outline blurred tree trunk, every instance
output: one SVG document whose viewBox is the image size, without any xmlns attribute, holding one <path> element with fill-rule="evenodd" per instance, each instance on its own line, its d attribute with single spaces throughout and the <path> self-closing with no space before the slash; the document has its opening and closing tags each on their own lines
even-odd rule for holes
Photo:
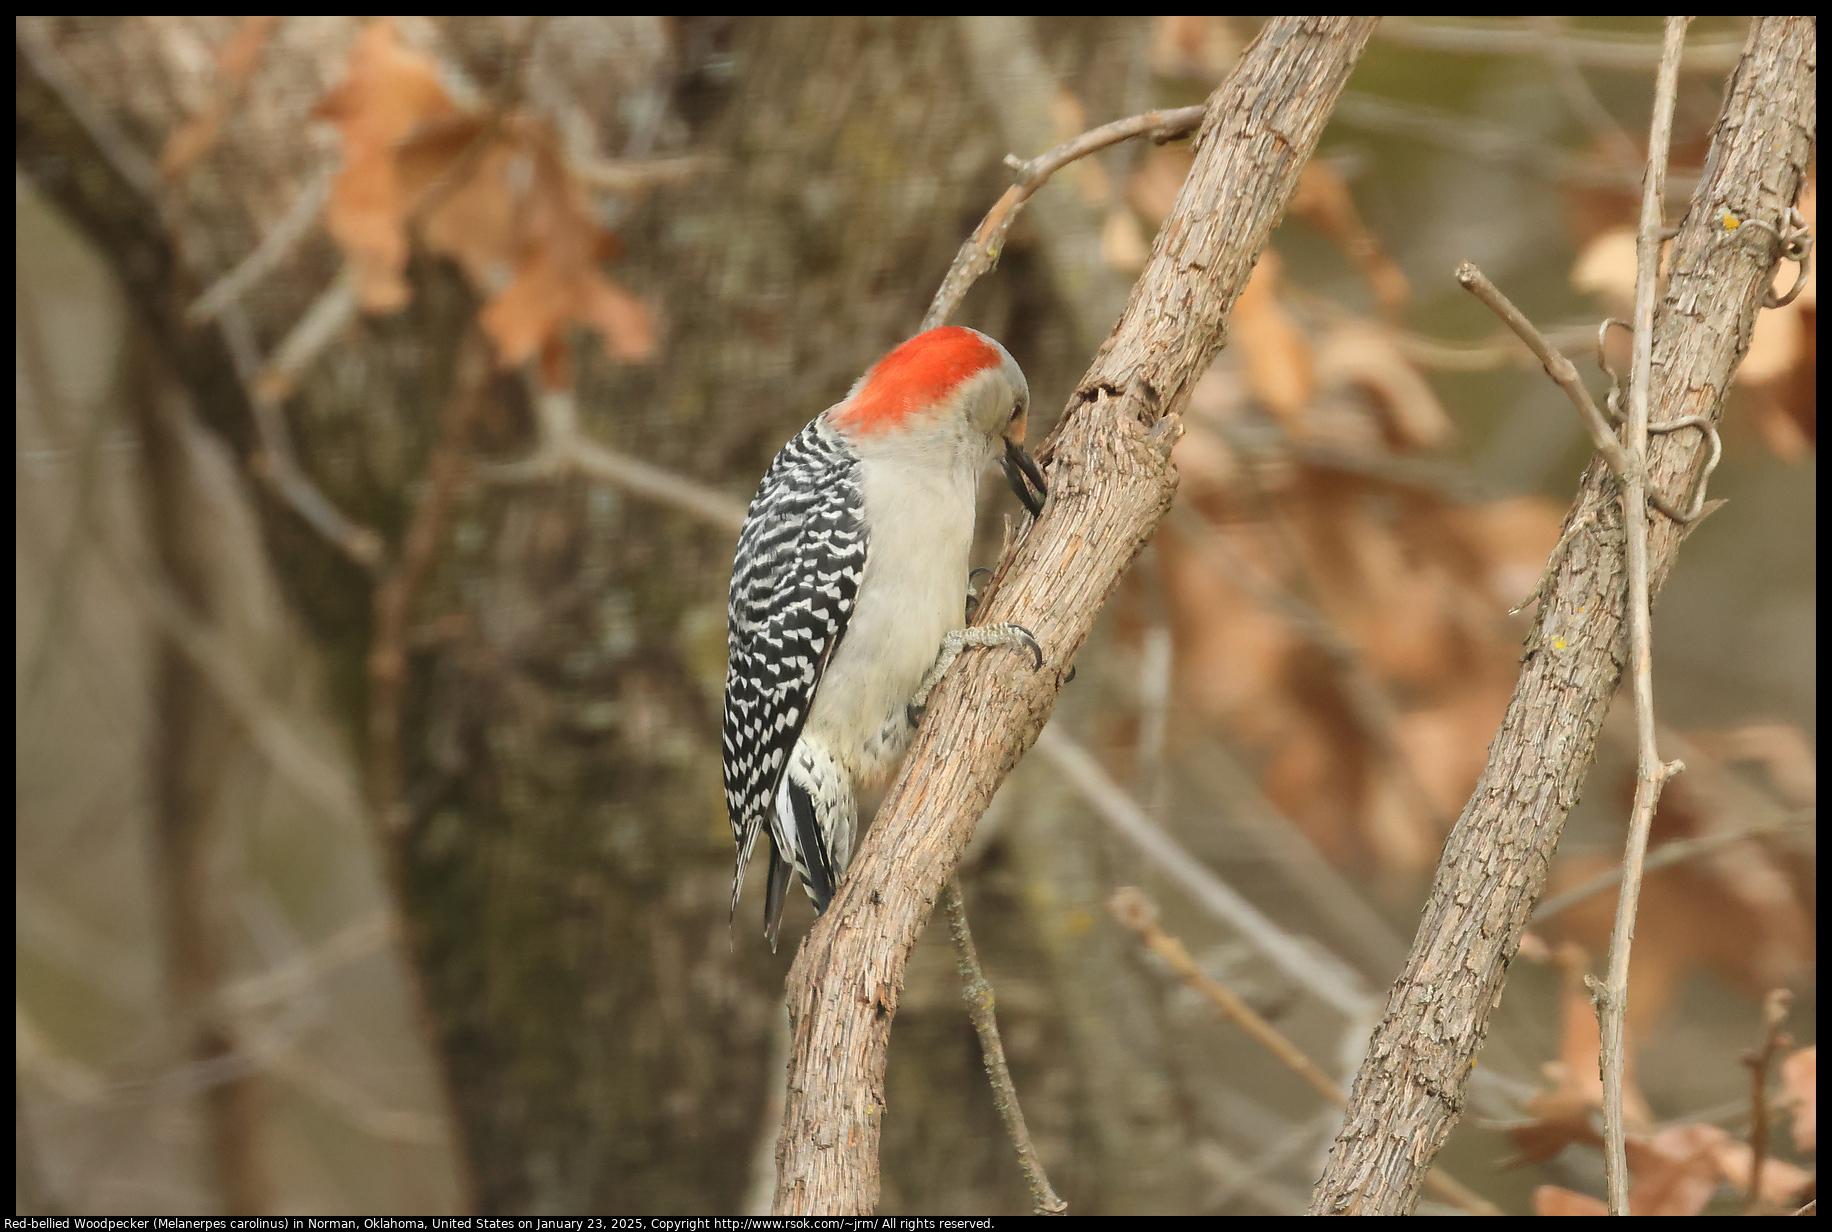
<svg viewBox="0 0 1832 1232">
<path fill-rule="evenodd" d="M 149 684 L 153 721 L 148 755 L 154 860 L 160 911 L 167 997 L 191 1061 L 200 1068 L 226 1071 L 199 1093 L 212 1179 L 227 1215 L 246 1216 L 265 1212 L 267 1196 L 259 1158 L 259 1124 L 253 1075 L 235 1058 L 235 1033 L 216 994 L 228 977 L 223 921 L 227 904 L 213 891 L 211 856 L 221 816 L 225 771 L 239 750 L 241 732 L 204 675 L 170 637 L 162 637 Z M 143 521 L 157 572 L 192 619 L 208 624 L 221 616 L 210 559 L 221 550 L 193 463 L 183 415 L 174 405 L 168 377 L 144 346 L 132 349 L 141 378 L 129 386 L 129 400 L 142 449 Z"/>
<path fill-rule="evenodd" d="M 736 1210 L 764 1105 L 767 1046 L 792 948 L 769 954 L 747 898 L 732 947 L 724 923 L 731 853 L 717 764 L 729 534 L 607 488 L 573 480 L 527 487 L 467 486 L 413 610 L 402 739 L 407 817 L 396 870 L 432 1040 L 441 1056 L 482 1212 Z M 618 367 L 580 345 L 577 380 L 585 429 L 601 442 L 745 499 L 778 444 L 913 327 L 966 229 L 1002 187 L 1006 139 L 972 77 L 954 25 L 937 20 L 686 21 L 666 27 L 627 18 L 559 18 L 540 26 L 467 18 L 409 25 L 409 35 L 487 94 L 500 87 L 520 40 L 535 40 L 527 95 L 574 105 L 593 122 L 605 158 L 711 154 L 712 169 L 629 206 L 616 223 L 627 255 L 613 273 L 657 309 L 663 343 L 653 363 Z M 222 96 L 211 55 L 237 30 L 233 18 L 60 18 L 22 26 L 16 110 L 19 164 L 108 255 L 134 314 L 209 424 L 247 460 L 255 438 L 248 401 L 216 328 L 185 322 L 194 297 L 248 254 L 336 154 L 334 135 L 305 119 L 338 77 L 359 25 L 346 19 L 292 18 L 278 24 L 212 148 L 175 183 L 153 170 L 170 134 Z M 302 466 L 343 512 L 395 542 L 409 518 L 475 298 L 445 263 L 414 259 L 412 304 L 393 317 L 360 317 L 304 374 L 286 410 Z M 360 747 L 371 636 L 372 579 L 260 488 L 269 554 L 331 665 L 333 693 Z M 1029 357 L 1033 387 L 1066 387 L 1082 364 L 1078 326 L 1018 237 L 1003 273 L 969 301 L 969 316 Z M 914 1137 L 953 1142 L 963 1162 L 887 1163 L 887 1181 L 917 1209 L 1024 1202 L 1003 1141 L 930 1125 Z M 318 225 L 243 300 L 257 345 L 270 355 L 336 276 L 341 259 Z M 487 384 L 470 431 L 472 452 L 503 461 L 532 448 L 531 413 L 521 380 L 506 373 Z M 895 1065 L 980 1082 L 958 1000 L 936 999 L 959 1031 L 901 1024 Z M 1040 26 L 1045 61 L 1085 71 L 1128 20 Z M 956 1115 L 956 1098 L 925 1105 L 919 1081 L 891 1115 L 911 1126 Z M 1113 98 L 1083 97 L 1092 122 L 1117 114 L 1124 74 L 1114 73 Z"/>
</svg>

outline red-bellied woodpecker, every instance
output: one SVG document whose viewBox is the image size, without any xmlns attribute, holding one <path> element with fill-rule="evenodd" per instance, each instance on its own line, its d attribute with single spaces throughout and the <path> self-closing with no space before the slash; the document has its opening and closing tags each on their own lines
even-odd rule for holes
<svg viewBox="0 0 1832 1232">
<path fill-rule="evenodd" d="M 1023 447 L 1029 394 L 1025 376 L 1001 344 L 971 329 L 945 326 L 916 336 L 885 355 L 846 395 L 782 447 L 760 484 L 739 539 L 729 599 L 729 660 L 722 727 L 724 784 L 737 850 L 732 906 L 734 914 L 758 834 L 770 837 L 764 932 L 775 948 L 791 868 L 822 913 L 851 860 L 858 793 L 881 784 L 901 760 L 932 686 L 965 646 L 1019 645 L 1041 666 L 1041 653 L 1029 632 L 1013 624 L 962 628 L 979 476 L 994 458 L 1034 517 L 1048 494 L 1041 473 Z"/>
</svg>

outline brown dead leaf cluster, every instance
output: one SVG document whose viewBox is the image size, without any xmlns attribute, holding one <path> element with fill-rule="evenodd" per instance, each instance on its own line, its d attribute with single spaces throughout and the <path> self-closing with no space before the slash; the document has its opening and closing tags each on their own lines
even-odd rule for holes
<svg viewBox="0 0 1832 1232">
<path fill-rule="evenodd" d="M 1520 954 L 1533 961 L 1557 961 L 1561 971 L 1561 1056 L 1545 1066 L 1548 1086 L 1527 1103 L 1531 1118 L 1506 1130 L 1516 1152 L 1502 1167 L 1549 1160 L 1571 1145 L 1597 1150 L 1603 1146 L 1598 1022 L 1585 981 L 1590 959 L 1583 949 L 1569 943 L 1552 952 L 1530 935 Z M 1688 1121 L 1657 1129 L 1633 1079 L 1632 1065 L 1625 1085 L 1628 1165 L 1634 1179 L 1629 1199 L 1635 1215 L 1695 1215 L 1725 1183 L 1748 1198 L 1754 1153 L 1751 1146 L 1717 1125 Z M 1779 1098 L 1769 1097 L 1774 1108 L 1791 1110 L 1793 1143 L 1801 1153 L 1816 1150 L 1816 1050 L 1810 1047 L 1793 1052 L 1781 1062 Z M 1816 1183 L 1813 1171 L 1768 1155 L 1760 1172 L 1760 1205 L 1778 1211 L 1804 1201 Z M 1597 1198 L 1554 1185 L 1542 1185 L 1533 1194 L 1536 1215 L 1605 1215 L 1608 1204 Z"/>
<path fill-rule="evenodd" d="M 479 320 L 505 366 L 539 355 L 558 361 L 563 327 L 574 322 L 594 329 L 614 357 L 637 361 L 654 353 L 652 316 L 642 300 L 604 275 L 599 264 L 617 252 L 615 238 L 595 221 L 583 182 L 567 164 L 550 121 L 523 111 L 468 111 L 451 100 L 433 57 L 404 44 L 390 21 L 378 20 L 367 27 L 349 57 L 345 79 L 320 102 L 316 114 L 336 126 L 343 140 L 343 164 L 334 181 L 327 218 L 331 234 L 352 265 L 360 301 L 368 311 L 389 312 L 405 306 L 411 293 L 405 275 L 410 243 L 417 239 L 429 251 L 453 259 L 487 301 Z"/>
<path fill-rule="evenodd" d="M 1261 755 L 1267 794 L 1333 861 L 1370 870 L 1427 869 L 1480 768 L 1513 681 L 1520 632 L 1505 610 L 1529 591 L 1557 535 L 1558 509 L 1543 498 L 1467 504 L 1418 462 L 1453 443 L 1455 429 L 1431 386 L 1386 325 L 1339 312 L 1301 316 L 1288 300 L 1276 254 L 1267 252 L 1234 309 L 1229 349 L 1195 389 L 1176 456 L 1182 477 L 1178 509 L 1156 540 L 1183 699 Z M 1357 217 L 1348 189 L 1324 162 L 1306 169 L 1296 208 L 1344 251 L 1368 281 L 1385 316 L 1397 313 L 1407 294 L 1406 281 Z M 1160 222 L 1185 171 L 1188 153 L 1167 147 L 1144 158 L 1127 186 L 1127 202 L 1149 226 Z"/>
<path fill-rule="evenodd" d="M 1276 253 L 1266 254 L 1234 309 L 1229 350 L 1194 390 L 1176 457 L 1182 477 L 1178 506 L 1157 539 L 1166 617 L 1175 639 L 1180 698 L 1259 755 L 1264 791 L 1332 861 L 1371 872 L 1428 870 L 1477 777 L 1516 677 L 1523 625 L 1504 614 L 1530 592 L 1556 537 L 1561 509 L 1542 497 L 1470 503 L 1423 464 L 1454 442 L 1454 427 L 1424 375 L 1389 325 L 1406 302 L 1407 284 L 1358 217 L 1348 187 L 1320 160 L 1307 169 L 1292 210 L 1338 245 L 1372 289 L 1380 322 L 1304 301 L 1285 287 Z M 1813 959 L 1812 881 L 1786 835 L 1728 845 L 1651 875 L 1642 900 L 1630 1028 L 1643 1039 L 1693 972 L 1708 968 L 1753 996 L 1796 980 Z M 1695 734 L 1677 752 L 1691 769 L 1666 790 L 1655 842 L 1737 831 L 1759 818 L 1813 806 L 1814 753 L 1795 728 Z M 1633 232 L 1612 239 L 1620 208 L 1632 223 L 1635 197 L 1594 195 L 1574 204 L 1574 217 L 1594 229 L 1584 253 L 1604 287 L 1611 269 L 1633 278 Z M 1169 146 L 1142 157 L 1125 186 L 1125 200 L 1147 232 L 1165 216 L 1188 168 L 1189 152 Z M 1601 953 L 1607 946 L 1615 895 L 1602 894 L 1564 913 L 1550 938 Z M 1595 1086 L 1595 1023 L 1581 985 L 1567 1027 L 1590 1035 L 1589 1084 Z M 1560 861 L 1553 890 L 1593 876 L 1614 857 Z M 1789 327 L 1782 312 L 1765 312 L 1759 331 Z M 1589 1089 L 1561 1096 L 1577 1110 L 1593 1104 Z M 1736 766 L 1758 766 L 1768 786 L 1757 789 Z"/>
<path fill-rule="evenodd" d="M 1693 1122 L 1672 1126 L 1652 1135 L 1630 1135 L 1627 1145 L 1627 1163 L 1633 1179 L 1629 1197 L 1632 1215 L 1698 1215 L 1723 1183 L 1747 1197 L 1752 1159 L 1751 1148 L 1718 1126 Z M 1777 1213 L 1804 1200 L 1815 1181 L 1814 1174 L 1785 1161 L 1766 1159 L 1762 1173 L 1760 1203 Z M 1609 1214 L 1606 1201 L 1554 1185 L 1542 1185 L 1534 1193 L 1535 1213 L 1542 1216 L 1599 1216 Z"/>
<path fill-rule="evenodd" d="M 1189 80 L 1200 84 L 1205 90 L 1217 84 L 1238 59 L 1244 40 L 1230 18 L 1222 16 L 1160 16 L 1153 19 L 1153 30 L 1148 55 L 1152 70 L 1160 78 Z"/>
<path fill-rule="evenodd" d="M 1501 1165 L 1505 1167 L 1548 1160 L 1573 1143 L 1602 1147 L 1602 1108 L 1603 1090 L 1599 1067 L 1600 1029 L 1585 977 L 1590 974 L 1588 954 L 1582 947 L 1568 943 L 1551 952 L 1539 938 L 1530 934 L 1523 940 L 1520 955 L 1530 961 L 1553 961 L 1561 973 L 1559 1000 L 1560 1022 L 1559 1056 L 1542 1067 L 1547 1085 L 1525 1104 L 1532 1118 L 1507 1130 L 1516 1154 Z M 1625 1122 L 1632 1132 L 1645 1133 L 1652 1127 L 1652 1115 L 1636 1083 L 1631 1052 L 1625 1077 Z"/>
<path fill-rule="evenodd" d="M 1630 1037 L 1645 1038 L 1696 971 L 1709 970 L 1728 986 L 1758 998 L 1772 988 L 1796 983 L 1810 970 L 1815 954 L 1814 871 L 1797 837 L 1782 830 L 1728 843 L 1645 875 L 1641 893 L 1627 1019 Z M 1650 850 L 1656 853 L 1667 843 L 1732 835 L 1777 818 L 1809 816 L 1816 803 L 1816 755 L 1805 733 L 1790 725 L 1771 725 L 1661 735 L 1661 747 L 1686 762 L 1686 771 L 1666 785 L 1653 823 Z M 1616 896 L 1609 891 L 1575 904 L 1546 925 L 1549 938 L 1603 952 L 1612 931 Z M 1561 856 L 1549 880 L 1549 893 L 1557 893 L 1614 866 L 1614 852 Z M 1635 789 L 1632 775 L 1626 772 L 1616 795 L 1625 818 Z"/>
</svg>

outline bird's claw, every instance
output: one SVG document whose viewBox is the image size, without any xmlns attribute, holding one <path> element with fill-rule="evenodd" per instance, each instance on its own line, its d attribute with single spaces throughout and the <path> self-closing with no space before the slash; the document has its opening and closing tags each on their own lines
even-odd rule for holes
<svg viewBox="0 0 1832 1232">
<path fill-rule="evenodd" d="M 1009 633 L 1033 654 L 1033 670 L 1041 669 L 1043 657 L 1039 644 L 1029 630 L 1018 624 L 1009 622 L 1004 625 L 1005 630 Z"/>
<path fill-rule="evenodd" d="M 993 570 L 982 567 L 971 570 L 969 576 L 965 608 L 965 620 L 970 623 L 979 606 L 979 590 L 975 583 L 974 579 L 984 575 L 989 578 L 993 575 Z"/>
</svg>

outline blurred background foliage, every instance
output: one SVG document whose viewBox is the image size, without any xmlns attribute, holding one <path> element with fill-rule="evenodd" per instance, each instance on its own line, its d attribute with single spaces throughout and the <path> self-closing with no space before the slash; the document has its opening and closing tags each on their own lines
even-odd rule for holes
<svg viewBox="0 0 1832 1232">
<path fill-rule="evenodd" d="M 770 954 L 748 899 L 727 934 L 730 844 L 717 771 L 728 528 L 777 446 L 914 327 L 961 240 L 1009 182 L 1003 166 L 1123 114 L 1202 101 L 1256 32 L 1250 19 L 57 18 L 19 19 L 16 202 L 17 1209 L 22 1213 L 734 1213 L 768 1209 L 784 1043 L 780 988 L 794 949 Z M 1042 746 L 1005 784 L 961 874 L 1030 1128 L 1074 1213 L 1299 1213 L 1337 1114 L 1115 923 L 1105 905 L 1118 886 L 1143 887 L 1207 975 L 1232 987 L 1335 1077 L 1348 1076 L 1511 688 L 1531 592 L 1588 449 L 1562 395 L 1449 275 L 1473 259 L 1589 374 L 1598 319 L 1626 313 L 1657 21 L 1653 18 L 1383 23 L 1188 409 L 1177 506 L 1098 626 L 1053 720 L 1149 817 L 1330 972 L 1335 1001 L 1212 915 L 1122 841 Z M 1798 993 L 1769 1088 L 1776 1130 L 1762 1200 L 1798 1203 L 1813 1185 L 1815 694 L 1815 291 L 1762 316 L 1725 426 L 1718 510 L 1694 533 L 1656 614 L 1655 673 L 1663 743 L 1687 761 L 1656 818 L 1655 843 L 1698 839 L 1645 889 L 1632 978 L 1643 1179 L 1668 1185 L 1672 1213 L 1740 1208 L 1764 996 Z M 1542 913 L 1516 967 L 1443 1165 L 1509 1213 L 1572 1211 L 1601 1190 L 1587 968 L 1606 947 L 1613 892 Z M 958 319 L 1001 337 L 1026 369 L 1045 432 L 1117 313 L 1190 161 L 1186 146 L 1132 142 L 1070 167 L 1037 197 Z M 944 929 L 933 927 L 912 961 L 891 1047 L 881 1213 L 1020 1213 L 1029 1203 L 990 1102 Z M 1632 782 L 1632 729 L 1613 723 L 1552 873 L 1551 896 L 1614 866 Z M 1670 215 L 1683 208 L 1744 33 L 1737 19 L 1693 23 L 1679 101 Z M 979 558 L 991 562 L 1012 500 L 986 484 Z"/>
</svg>

